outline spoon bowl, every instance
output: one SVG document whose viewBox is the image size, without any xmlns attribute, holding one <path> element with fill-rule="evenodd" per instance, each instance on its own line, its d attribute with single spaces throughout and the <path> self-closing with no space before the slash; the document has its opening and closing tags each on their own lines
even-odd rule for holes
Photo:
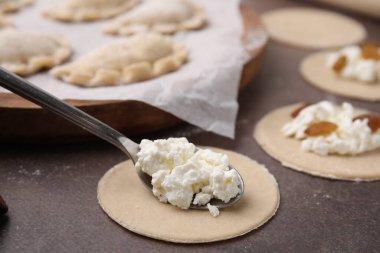
<svg viewBox="0 0 380 253">
<path fill-rule="evenodd" d="M 236 171 L 238 176 L 240 193 L 236 196 L 226 203 L 221 200 L 215 198 L 211 199 L 209 203 L 221 209 L 231 206 L 238 202 L 241 198 L 244 192 L 244 182 L 241 176 L 236 169 L 229 165 L 229 169 L 231 170 L 235 170 Z M 136 169 L 136 171 L 140 179 L 149 190 L 152 191 L 153 187 L 151 183 L 152 177 L 149 175 L 138 169 Z M 204 210 L 208 209 L 206 205 L 197 205 L 191 204 L 190 207 L 192 209 Z"/>
<path fill-rule="evenodd" d="M 119 132 L 102 122 L 82 111 L 68 104 L 45 91 L 37 87 L 20 77 L 0 67 L 0 86 L 1 86 L 26 99 L 58 115 L 75 124 L 119 148 L 122 151 L 131 159 L 134 164 L 137 162 L 138 158 L 137 154 L 139 150 L 139 145 L 123 135 Z M 237 171 L 240 183 L 240 193 L 234 198 L 227 203 L 220 201 L 214 200 L 210 203 L 220 208 L 224 208 L 232 205 L 239 201 L 244 191 L 244 183 L 240 174 Z M 137 174 L 146 187 L 147 186 L 152 191 L 151 176 L 140 170 L 136 169 Z M 190 208 L 195 209 L 206 209 L 206 206 L 191 205 Z M 232 166 L 228 167 L 235 170 Z"/>
</svg>

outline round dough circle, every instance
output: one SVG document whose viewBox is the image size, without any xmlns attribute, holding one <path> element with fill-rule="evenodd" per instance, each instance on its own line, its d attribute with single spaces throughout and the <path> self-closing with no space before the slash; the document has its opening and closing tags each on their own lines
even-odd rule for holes
<svg viewBox="0 0 380 253">
<path fill-rule="evenodd" d="M 245 191 L 240 201 L 233 206 L 225 209 L 221 209 L 220 215 L 214 219 L 207 210 L 183 210 L 168 204 L 161 203 L 140 181 L 131 161 L 120 163 L 108 171 L 98 183 L 98 199 L 100 205 L 110 218 L 129 230 L 148 237 L 167 241 L 183 243 L 200 243 L 216 241 L 232 238 L 245 234 L 262 225 L 274 215 L 279 205 L 280 196 L 276 180 L 263 166 L 245 156 L 229 151 L 211 148 L 215 151 L 227 154 L 232 165 L 240 171 L 245 183 Z"/>
<path fill-rule="evenodd" d="M 286 8 L 270 11 L 262 15 L 262 20 L 266 27 L 271 37 L 276 41 L 293 46 L 315 49 L 337 47 L 357 43 L 364 39 L 366 36 L 366 30 L 361 24 L 350 18 L 338 13 L 312 8 Z"/>
<path fill-rule="evenodd" d="M 291 112 L 301 105 L 299 104 L 279 108 L 273 111 L 268 114 L 257 123 L 254 133 L 254 137 L 260 146 L 271 156 L 281 162 L 283 166 L 299 171 L 313 175 L 327 178 L 354 181 L 371 181 L 380 179 L 380 149 L 364 153 L 357 156 L 341 156 L 337 155 L 321 156 L 314 153 L 305 151 L 301 149 L 301 141 L 291 138 L 286 137 L 282 134 L 281 129 L 284 124 L 291 120 Z"/>
<path fill-rule="evenodd" d="M 313 1 L 318 2 L 334 6 L 354 12 L 361 14 L 367 15 L 376 18 L 380 18 L 380 12 L 379 14 L 380 6 L 380 1 L 374 0 L 359 0 L 361 1 L 355 0 L 315 0 Z"/>
<path fill-rule="evenodd" d="M 380 100 L 380 83 L 374 84 L 368 84 L 358 81 L 345 79 L 340 77 L 336 76 L 334 72 L 327 67 L 326 62 L 327 55 L 332 52 L 322 52 L 318 53 L 312 54 L 303 60 L 300 66 L 300 71 L 302 76 L 312 85 L 318 88 L 331 93 L 348 97 L 365 100 L 372 101 L 376 101 Z"/>
</svg>

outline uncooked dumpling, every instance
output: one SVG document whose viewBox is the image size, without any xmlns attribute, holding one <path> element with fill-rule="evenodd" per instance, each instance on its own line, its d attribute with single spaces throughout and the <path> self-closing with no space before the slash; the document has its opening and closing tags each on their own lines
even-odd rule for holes
<svg viewBox="0 0 380 253">
<path fill-rule="evenodd" d="M 39 32 L 28 32 L 9 29 L 5 30 L 0 32 L 0 65 L 6 69 L 16 74 L 25 76 L 32 74 L 42 69 L 50 68 L 63 62 L 71 55 L 71 48 L 68 42 L 64 38 L 59 35 Z"/>
<path fill-rule="evenodd" d="M 1 13 L 12 12 L 18 11 L 20 9 L 32 3 L 34 1 L 32 0 L 0 0 L 0 11 Z"/>
<path fill-rule="evenodd" d="M 99 86 L 124 84 L 153 78 L 178 69 L 182 65 L 187 61 L 187 51 L 183 45 L 175 42 L 169 38 L 158 34 L 150 33 L 132 36 L 126 39 L 109 43 L 93 51 L 70 64 L 53 69 L 52 74 L 56 77 L 70 83 L 85 86 Z"/>
<path fill-rule="evenodd" d="M 89 21 L 109 18 L 124 12 L 134 7 L 138 2 L 138 0 L 65 0 L 51 8 L 44 11 L 43 14 L 48 17 L 62 21 L 68 22 Z"/>
<path fill-rule="evenodd" d="M 202 8 L 187 0 L 150 0 L 152 1 L 147 1 L 133 10 L 122 15 L 111 21 L 104 27 L 104 31 L 111 34 L 130 34 L 147 31 L 153 31 L 167 34 L 171 34 L 180 31 L 198 29 L 202 27 L 206 24 L 206 17 Z"/>
</svg>

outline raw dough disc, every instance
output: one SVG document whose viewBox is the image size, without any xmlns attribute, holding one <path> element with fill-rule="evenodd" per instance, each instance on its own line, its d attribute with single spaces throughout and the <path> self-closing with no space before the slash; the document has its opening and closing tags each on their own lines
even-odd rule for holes
<svg viewBox="0 0 380 253">
<path fill-rule="evenodd" d="M 304 59 L 300 67 L 300 71 L 302 76 L 311 84 L 316 87 L 328 92 L 335 94 L 358 99 L 373 101 L 380 100 L 380 84 L 369 84 L 363 83 L 359 81 L 351 80 L 346 79 L 336 76 L 333 71 L 328 68 L 326 64 L 326 57 L 331 52 L 319 52 L 311 55 Z"/>
<path fill-rule="evenodd" d="M 245 192 L 240 201 L 230 208 L 222 209 L 220 215 L 214 219 L 207 210 L 182 210 L 176 207 L 159 202 L 150 191 L 145 188 L 139 179 L 131 162 L 129 161 L 118 164 L 107 172 L 100 181 L 98 185 L 98 199 L 102 208 L 111 218 L 122 226 L 136 233 L 153 238 L 167 241 L 185 243 L 201 243 L 228 239 L 245 234 L 262 225 L 274 215 L 279 205 L 280 196 L 277 183 L 273 176 L 263 167 L 256 162 L 242 155 L 229 151 L 211 148 L 216 151 L 225 153 L 229 156 L 231 164 L 240 171 L 245 183 Z"/>
<path fill-rule="evenodd" d="M 279 42 L 294 46 L 317 49 L 322 48 L 337 47 L 357 43 L 364 39 L 366 36 L 366 30 L 361 24 L 350 18 L 334 12 L 311 8 L 284 8 L 282 9 L 270 11 L 262 15 L 262 19 L 271 37 L 275 40 Z"/>
<path fill-rule="evenodd" d="M 363 14 L 373 17 L 378 18 L 380 18 L 380 1 L 376 0 L 359 0 L 361 1 L 355 0 L 313 0 L 316 2 L 324 3 L 344 9 Z"/>
<path fill-rule="evenodd" d="M 380 179 L 380 149 L 354 156 L 341 156 L 337 155 L 321 156 L 311 152 L 301 150 L 301 141 L 291 138 L 286 137 L 281 133 L 281 129 L 284 124 L 291 120 L 291 112 L 301 104 L 278 108 L 271 112 L 257 123 L 254 133 L 254 137 L 260 146 L 270 155 L 281 162 L 284 166 L 299 171 L 317 176 L 335 179 L 358 181 L 370 181 Z"/>
</svg>

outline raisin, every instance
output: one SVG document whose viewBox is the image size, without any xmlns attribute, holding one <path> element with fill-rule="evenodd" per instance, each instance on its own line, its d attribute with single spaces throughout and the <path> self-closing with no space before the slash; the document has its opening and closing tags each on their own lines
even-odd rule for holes
<svg viewBox="0 0 380 253">
<path fill-rule="evenodd" d="M 311 105 L 313 104 L 306 102 L 304 103 L 302 103 L 302 105 L 294 110 L 293 112 L 292 110 L 291 116 L 292 118 L 296 118 L 302 110 Z"/>
<path fill-rule="evenodd" d="M 347 57 L 343 55 L 341 56 L 340 56 L 334 64 L 333 67 L 333 71 L 338 74 L 340 73 L 347 64 Z"/>
<path fill-rule="evenodd" d="M 372 132 L 373 133 L 380 129 L 380 115 L 378 114 L 372 114 L 368 113 L 370 114 L 366 114 L 360 115 L 358 116 L 353 119 L 354 121 L 358 119 L 360 120 L 367 119 L 368 119 L 368 125 Z"/>
<path fill-rule="evenodd" d="M 315 123 L 314 123 L 310 125 L 309 126 L 305 131 L 306 134 L 310 136 L 326 136 L 332 133 L 336 130 L 337 130 L 338 126 L 334 123 L 327 121 L 323 121 Z"/>
<path fill-rule="evenodd" d="M 362 52 L 362 57 L 365 59 L 380 60 L 380 55 L 378 50 L 378 46 L 376 43 L 370 42 L 366 42 L 361 46 Z"/>
</svg>

